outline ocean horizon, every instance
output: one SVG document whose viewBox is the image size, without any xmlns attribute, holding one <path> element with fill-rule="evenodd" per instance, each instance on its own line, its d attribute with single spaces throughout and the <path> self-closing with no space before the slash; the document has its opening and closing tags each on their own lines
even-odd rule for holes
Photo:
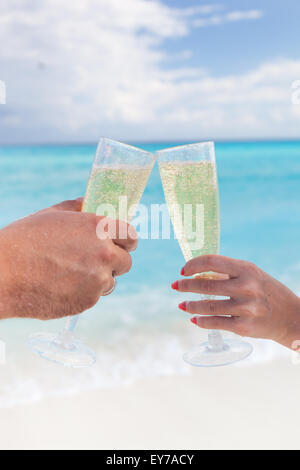
<svg viewBox="0 0 300 470">
<path fill-rule="evenodd" d="M 195 143 L 212 141 L 216 144 L 239 143 L 244 143 L 248 144 L 255 143 L 299 143 L 300 139 L 298 136 L 285 138 L 281 137 L 276 138 L 272 137 L 266 137 L 252 138 L 246 137 L 242 138 L 230 139 L 222 138 L 218 139 L 211 137 L 204 138 L 184 139 L 175 140 L 173 139 L 165 139 L 163 140 L 159 139 L 155 140 L 140 139 L 142 140 L 134 139 L 124 139 L 113 136 L 100 136 L 98 140 L 91 140 L 86 141 L 82 140 L 76 141 L 73 139 L 69 141 L 68 140 L 54 141 L 39 141 L 35 140 L 26 142 L 27 141 L 21 141 L 17 142 L 13 141 L 3 142 L 0 141 L 0 147 L 35 147 L 40 146 L 44 147 L 53 146 L 96 146 L 101 137 L 105 137 L 116 141 L 125 143 L 129 145 L 143 145 L 147 146 L 164 145 L 171 146 L 192 144 Z"/>
<path fill-rule="evenodd" d="M 94 367 L 84 370 L 73 370 L 49 363 L 33 355 L 26 347 L 27 336 L 38 331 L 59 331 L 65 321 L 60 320 L 43 323 L 33 320 L 8 320 L 1 322 L 0 339 L 6 343 L 7 363 L 0 367 L 0 408 L 37 400 L 47 395 L 79 393 L 83 389 L 122 387 L 140 378 L 173 375 L 189 374 L 190 368 L 183 363 L 181 356 L 186 347 L 205 338 L 207 334 L 189 323 L 189 316 L 178 310 L 178 302 L 192 297 L 171 291 L 170 284 L 178 278 L 184 260 L 173 234 L 170 240 L 140 240 L 138 249 L 133 255 L 133 267 L 131 272 L 119 279 L 116 291 L 111 296 L 101 299 L 95 307 L 82 315 L 75 335 L 96 351 L 98 360 Z M 221 254 L 237 258 L 250 260 L 300 294 L 300 257 L 298 253 L 300 229 L 300 140 L 254 140 L 250 141 L 216 141 L 216 155 L 220 192 L 221 214 Z M 52 144 L 0 145 L 0 161 L 2 180 L 0 207 L 0 228 L 17 219 L 66 199 L 76 198 L 84 194 L 97 143 L 65 144 Z M 251 340 L 255 348 L 252 358 L 234 367 L 245 367 L 288 353 L 286 349 L 267 341 Z M 157 163 L 151 175 L 141 202 L 146 205 L 164 203 L 164 198 Z M 193 142 L 130 142 L 153 153 L 162 148 Z"/>
</svg>

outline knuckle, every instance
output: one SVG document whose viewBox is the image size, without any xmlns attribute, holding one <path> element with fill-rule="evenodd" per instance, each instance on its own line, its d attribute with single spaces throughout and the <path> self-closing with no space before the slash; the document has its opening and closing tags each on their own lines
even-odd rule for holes
<svg viewBox="0 0 300 470">
<path fill-rule="evenodd" d="M 210 301 L 207 302 L 208 308 L 210 313 L 214 315 L 216 312 L 216 307 L 214 303 Z"/>
<path fill-rule="evenodd" d="M 183 279 L 179 281 L 178 286 L 179 284 L 179 289 L 184 291 L 188 290 L 189 286 L 189 280 L 185 279 Z"/>
<path fill-rule="evenodd" d="M 250 317 L 255 315 L 257 311 L 257 307 L 255 302 L 248 302 L 241 306 L 241 311 L 245 316 L 249 316 Z"/>
<path fill-rule="evenodd" d="M 252 298 L 257 298 L 260 292 L 259 284 L 257 283 L 255 279 L 252 279 L 247 281 L 242 285 L 241 290 L 241 292 L 244 296 Z"/>
<path fill-rule="evenodd" d="M 202 255 L 202 260 L 204 263 L 205 264 L 209 266 L 213 266 L 215 262 L 216 257 L 217 256 L 212 254 Z"/>
<path fill-rule="evenodd" d="M 210 262 L 214 261 L 215 257 L 215 255 L 213 254 L 206 254 L 208 255 L 204 255 L 203 257 L 205 261 Z"/>
<path fill-rule="evenodd" d="M 138 240 L 136 239 L 134 239 L 130 237 L 127 240 L 127 251 L 131 252 L 136 250 L 136 249 L 138 245 Z"/>
<path fill-rule="evenodd" d="M 196 261 L 196 258 L 192 259 L 186 262 L 186 263 L 184 267 L 184 271 L 185 275 L 188 275 L 191 270 L 193 265 Z"/>
<path fill-rule="evenodd" d="M 128 235 L 129 239 L 128 239 L 130 246 L 130 248 L 132 251 L 136 249 L 138 244 L 138 235 L 136 229 L 132 225 L 128 225 Z"/>
<path fill-rule="evenodd" d="M 137 249 L 138 245 L 138 238 L 134 239 L 132 239 L 132 245 L 130 249 L 130 251 L 135 251 Z"/>
<path fill-rule="evenodd" d="M 190 313 L 194 314 L 198 313 L 199 308 L 198 307 L 198 302 L 194 301 L 190 301 L 186 302 L 186 310 Z"/>
<path fill-rule="evenodd" d="M 256 286 L 254 292 L 254 296 L 257 303 L 262 302 L 265 296 L 263 285 L 259 280 L 256 284 Z"/>
<path fill-rule="evenodd" d="M 237 335 L 244 337 L 249 336 L 250 330 L 249 325 L 245 322 L 237 322 L 237 323 L 234 330 Z"/>
<path fill-rule="evenodd" d="M 252 277 L 259 278 L 260 276 L 260 268 L 255 264 L 251 262 L 244 262 L 246 263 L 245 267 L 248 275 L 250 275 Z"/>
<path fill-rule="evenodd" d="M 209 294 L 212 293 L 213 289 L 213 285 L 212 281 L 208 280 L 204 280 L 206 279 L 202 280 L 201 279 L 201 284 L 203 288 L 204 291 Z"/>
<path fill-rule="evenodd" d="M 248 305 L 242 305 L 239 310 L 241 315 L 244 316 L 251 316 L 252 312 Z"/>
<path fill-rule="evenodd" d="M 108 273 L 103 273 L 103 271 L 99 277 L 99 284 L 100 290 L 102 294 L 110 290 L 111 289 L 113 280 L 112 279 L 112 275 Z"/>
<path fill-rule="evenodd" d="M 269 304 L 266 300 L 265 297 L 261 297 L 261 298 L 257 300 L 256 305 L 257 309 L 257 313 L 260 317 L 261 316 L 265 317 L 270 315 L 271 311 Z"/>
<path fill-rule="evenodd" d="M 70 199 L 61 202 L 53 206 L 54 209 L 57 210 L 71 211 L 72 210 L 79 209 L 82 203 L 75 199 L 75 200 Z"/>
<path fill-rule="evenodd" d="M 247 309 L 248 311 L 248 315 L 252 317 L 253 318 L 263 317 L 264 319 L 269 313 L 269 311 L 265 303 L 262 299 L 256 299 L 248 303 Z"/>
<path fill-rule="evenodd" d="M 110 244 L 106 244 L 104 248 L 104 249 L 101 250 L 100 257 L 102 263 L 106 265 L 111 265 L 114 261 L 116 257 L 116 253 L 114 247 Z"/>
<path fill-rule="evenodd" d="M 76 200 L 69 199 L 64 201 L 60 204 L 62 205 L 69 206 L 73 205 L 76 201 Z"/>
<path fill-rule="evenodd" d="M 126 273 L 130 271 L 132 266 L 132 257 L 128 254 L 126 258 L 126 260 L 124 264 L 124 273 Z"/>
</svg>

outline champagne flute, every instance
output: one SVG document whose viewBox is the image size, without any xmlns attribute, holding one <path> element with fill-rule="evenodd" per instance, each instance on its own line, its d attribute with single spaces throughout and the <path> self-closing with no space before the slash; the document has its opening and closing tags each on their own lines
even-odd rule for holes
<svg viewBox="0 0 300 470">
<path fill-rule="evenodd" d="M 219 198 L 214 146 L 214 142 L 204 142 L 195 144 L 176 147 L 157 152 L 161 178 L 175 234 L 186 261 L 201 255 L 219 253 L 220 226 L 219 213 Z M 208 342 L 195 346 L 184 354 L 183 358 L 189 365 L 204 367 L 212 367 L 230 364 L 241 360 L 249 356 L 252 351 L 252 347 L 249 343 L 236 339 L 224 340 L 220 331 L 213 330 L 208 333 Z M 194 277 L 211 278 L 217 277 L 214 273 L 198 274 Z M 203 295 L 202 299 L 213 299 L 216 297 Z"/>
<path fill-rule="evenodd" d="M 154 155 L 143 150 L 102 137 L 99 143 L 90 175 L 82 208 L 83 212 L 95 213 L 99 215 L 105 215 L 112 219 L 120 219 L 129 223 L 135 212 L 146 185 L 155 160 Z M 63 331 L 59 334 L 40 333 L 29 336 L 28 345 L 33 352 L 46 359 L 66 366 L 77 367 L 84 367 L 92 365 L 97 360 L 94 352 L 81 342 L 75 339 L 73 333 L 78 321 L 79 316 L 67 317 Z M 110 291 L 103 294 L 108 296 L 114 289 L 115 285 Z"/>
</svg>

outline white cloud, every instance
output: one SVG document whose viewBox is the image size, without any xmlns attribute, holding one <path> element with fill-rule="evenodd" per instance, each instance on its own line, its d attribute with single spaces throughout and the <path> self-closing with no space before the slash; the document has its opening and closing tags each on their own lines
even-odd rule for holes
<svg viewBox="0 0 300 470">
<path fill-rule="evenodd" d="M 199 18 L 194 21 L 193 24 L 196 27 L 203 27 L 210 26 L 215 25 L 213 26 L 221 25 L 225 23 L 235 22 L 247 20 L 255 20 L 259 19 L 263 17 L 263 12 L 260 10 L 247 10 L 245 11 L 234 11 L 220 15 L 213 15 L 209 17 L 205 18 Z"/>
<path fill-rule="evenodd" d="M 248 11 L 235 11 L 231 12 L 224 16 L 227 21 L 233 21 L 250 20 L 259 19 L 263 17 L 263 12 L 260 10 L 250 10 Z"/>
<path fill-rule="evenodd" d="M 212 9 L 188 8 L 181 10 L 164 5 L 161 1 L 134 0 L 75 0 L 71 2 L 59 0 L 0 0 L 0 43 L 6 45 L 0 52 L 0 77 L 7 83 L 7 105 L 0 107 L 1 140 L 96 140 L 102 135 L 126 139 L 147 139 L 260 136 L 269 135 L 294 135 L 299 132 L 300 116 L 291 106 L 291 83 L 300 76 L 300 61 L 276 60 L 258 67 L 244 74 L 220 77 L 214 77 L 204 68 L 179 66 L 166 70 L 165 64 L 171 62 L 164 52 L 163 41 L 188 35 L 197 14 L 199 19 L 209 19 Z M 238 21 L 238 12 L 228 12 L 227 21 Z M 178 50 L 177 57 L 191 53 Z M 214 12 L 221 9 L 221 5 L 214 5 Z"/>
<path fill-rule="evenodd" d="M 187 7 L 183 9 L 178 10 L 179 13 L 181 17 L 184 16 L 193 16 L 197 14 L 204 15 L 213 13 L 224 9 L 224 6 L 219 4 L 212 4 L 208 5 L 203 5 L 199 6 Z"/>
</svg>

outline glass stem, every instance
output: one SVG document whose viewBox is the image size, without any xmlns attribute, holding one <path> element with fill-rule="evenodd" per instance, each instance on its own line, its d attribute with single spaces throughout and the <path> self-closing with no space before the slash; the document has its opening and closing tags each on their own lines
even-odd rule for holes
<svg viewBox="0 0 300 470">
<path fill-rule="evenodd" d="M 219 352 L 223 351 L 224 347 L 224 344 L 222 334 L 221 335 L 220 331 L 214 330 L 210 330 L 208 334 L 208 340 L 209 346 L 210 351 L 215 352 Z"/>
<path fill-rule="evenodd" d="M 208 347 L 211 352 L 220 352 L 224 350 L 224 344 L 223 337 L 220 331 L 216 330 L 209 330 L 208 335 Z M 218 297 L 214 296 L 209 296 L 205 297 L 208 300 L 214 300 Z"/>
<path fill-rule="evenodd" d="M 72 333 L 73 333 L 75 329 L 79 319 L 79 317 L 77 314 L 76 316 L 68 317 L 65 324 L 64 331 L 66 331 Z"/>
<path fill-rule="evenodd" d="M 64 348 L 68 349 L 71 345 L 73 341 L 73 333 L 78 322 L 79 318 L 78 314 L 77 316 L 69 317 L 68 317 L 65 323 L 64 329 L 62 331 L 60 335 L 60 341 Z"/>
</svg>

